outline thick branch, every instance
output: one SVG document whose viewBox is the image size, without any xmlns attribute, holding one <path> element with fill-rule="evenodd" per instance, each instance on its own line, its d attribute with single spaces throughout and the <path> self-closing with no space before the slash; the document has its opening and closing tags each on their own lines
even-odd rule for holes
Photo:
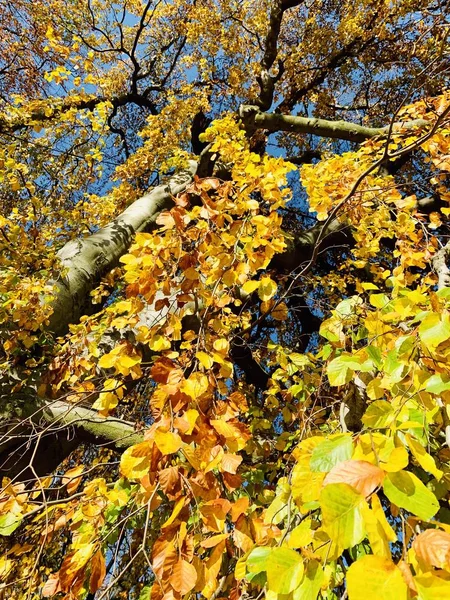
<svg viewBox="0 0 450 600">
<path fill-rule="evenodd" d="M 197 168 L 196 161 L 190 161 L 188 169 L 174 176 L 165 184 L 157 187 L 135 202 L 113 221 L 105 227 L 87 238 L 69 241 L 58 253 L 63 271 L 60 280 L 51 282 L 55 285 L 55 297 L 52 304 L 53 310 L 48 329 L 57 334 L 63 334 L 70 323 L 76 322 L 89 305 L 89 294 L 99 282 L 102 276 L 114 267 L 130 245 L 136 232 L 146 230 L 154 223 L 158 213 L 171 206 L 173 197 L 184 190 L 192 180 Z"/>
<path fill-rule="evenodd" d="M 390 131 L 389 126 L 375 128 L 367 127 L 344 121 L 335 121 L 320 119 L 260 112 L 257 107 L 243 105 L 240 109 L 241 118 L 247 127 L 265 129 L 271 132 L 283 131 L 302 134 L 310 134 L 328 138 L 345 140 L 360 143 L 371 138 L 388 135 Z M 393 130 L 408 130 L 416 128 L 430 126 L 429 122 L 422 119 L 412 121 L 396 123 Z"/>
<path fill-rule="evenodd" d="M 444 246 L 434 255 L 432 263 L 433 264 L 433 268 L 438 276 L 438 289 L 442 289 L 444 287 L 450 287 L 450 270 L 447 264 L 447 260 L 450 255 L 450 242 Z"/>
<path fill-rule="evenodd" d="M 42 414 L 44 419 L 48 425 L 53 425 L 58 428 L 62 427 L 73 426 L 78 429 L 82 429 L 84 437 L 88 436 L 93 441 L 98 444 L 111 445 L 118 449 L 123 449 L 143 441 L 143 435 L 136 432 L 133 422 L 124 421 L 113 417 L 102 417 L 94 410 L 78 406 L 72 405 L 62 401 L 55 401 L 48 404 L 43 410 Z"/>
<path fill-rule="evenodd" d="M 274 89 L 276 82 L 281 78 L 284 68 L 280 61 L 278 68 L 278 73 L 275 77 L 269 73 L 277 58 L 278 52 L 277 44 L 283 17 L 285 11 L 301 4 L 304 0 L 276 0 L 272 5 L 269 18 L 269 24 L 267 33 L 264 44 L 264 54 L 260 64 L 261 66 L 261 71 L 257 78 L 260 89 L 260 94 L 256 101 L 259 107 L 263 110 L 268 110 L 271 106 L 273 101 Z"/>
</svg>

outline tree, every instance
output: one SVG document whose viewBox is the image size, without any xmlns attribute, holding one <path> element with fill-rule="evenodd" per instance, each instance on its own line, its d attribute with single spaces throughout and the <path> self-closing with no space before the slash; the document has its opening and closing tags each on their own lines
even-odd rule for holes
<svg viewBox="0 0 450 600">
<path fill-rule="evenodd" d="M 450 149 L 447 3 L 439 0 L 266 1 L 40 0 L 33 3 L 18 0 L 1 4 L 0 148 L 0 392 L 1 420 L 0 586 L 9 598 L 252 599 L 287 600 L 447 597 L 450 587 L 450 451 L 450 345 L 449 194 Z"/>
</svg>

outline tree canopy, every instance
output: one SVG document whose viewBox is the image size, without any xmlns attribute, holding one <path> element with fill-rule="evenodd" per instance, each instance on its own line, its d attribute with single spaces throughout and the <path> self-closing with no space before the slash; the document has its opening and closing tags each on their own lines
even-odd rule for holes
<svg viewBox="0 0 450 600">
<path fill-rule="evenodd" d="M 248 600 L 436 600 L 450 596 L 450 159 L 449 13 L 447 0 L 2 0 L 0 52 L 0 596 L 13 599 Z"/>
</svg>

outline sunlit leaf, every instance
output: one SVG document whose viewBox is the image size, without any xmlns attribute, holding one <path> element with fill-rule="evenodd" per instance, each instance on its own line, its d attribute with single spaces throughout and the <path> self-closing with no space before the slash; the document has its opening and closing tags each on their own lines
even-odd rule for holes
<svg viewBox="0 0 450 600">
<path fill-rule="evenodd" d="M 296 589 L 299 585 L 302 579 L 304 570 L 303 560 L 300 554 L 291 549 L 283 547 L 272 548 L 267 564 L 266 570 L 269 590 L 279 594 L 288 594 Z"/>
<path fill-rule="evenodd" d="M 439 503 L 434 494 L 412 473 L 404 471 L 400 471 L 393 473 L 388 473 L 384 481 L 383 486 L 384 491 L 389 500 L 398 507 L 406 509 L 424 520 L 428 520 L 432 518 L 439 509 Z"/>
<path fill-rule="evenodd" d="M 376 488 L 380 486 L 384 478 L 384 473 L 382 469 L 366 461 L 354 460 L 347 460 L 337 464 L 327 475 L 324 481 L 324 485 L 335 483 L 346 483 L 350 485 L 365 497 L 371 494 Z"/>
<path fill-rule="evenodd" d="M 347 574 L 347 581 L 349 600 L 379 600 L 381 597 L 384 600 L 407 600 L 407 586 L 399 569 L 391 560 L 378 556 L 368 555 L 358 559 L 358 560 L 350 565 Z"/>
<path fill-rule="evenodd" d="M 349 485 L 344 483 L 333 483 L 324 487 L 320 496 L 320 505 L 322 509 L 323 522 L 323 526 L 325 530 L 336 545 L 343 549 L 352 547 L 361 542 L 365 534 L 364 524 L 361 512 L 362 507 L 365 501 L 361 494 Z"/>
</svg>

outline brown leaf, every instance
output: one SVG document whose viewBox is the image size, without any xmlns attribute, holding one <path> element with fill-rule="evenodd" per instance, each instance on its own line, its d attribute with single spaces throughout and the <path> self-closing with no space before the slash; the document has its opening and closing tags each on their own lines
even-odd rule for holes
<svg viewBox="0 0 450 600">
<path fill-rule="evenodd" d="M 44 585 L 41 591 L 41 595 L 45 598 L 50 597 L 61 591 L 61 587 L 60 582 L 59 573 L 55 573 L 50 576 Z"/>
<path fill-rule="evenodd" d="M 82 479 L 81 475 L 84 469 L 84 465 L 79 465 L 72 468 L 65 472 L 65 474 L 62 479 L 63 485 L 67 485 L 67 491 L 69 495 L 75 492 L 80 484 Z"/>
<path fill-rule="evenodd" d="M 336 465 L 327 475 L 323 483 L 323 486 L 334 483 L 347 483 L 359 492 L 366 497 L 372 493 L 376 488 L 380 486 L 384 478 L 384 471 L 378 467 L 366 461 L 360 460 L 346 460 Z"/>
<path fill-rule="evenodd" d="M 170 583 L 174 589 L 184 595 L 186 594 L 194 588 L 197 580 L 197 572 L 194 566 L 181 558 L 175 565 L 171 576 L 169 580 Z"/>
<path fill-rule="evenodd" d="M 431 565 L 439 568 L 450 569 L 450 534 L 439 530 L 429 529 L 418 535 L 415 539 L 412 546 L 418 558 L 424 561 L 427 565 Z"/>
<path fill-rule="evenodd" d="M 91 566 L 91 572 L 89 588 L 91 593 L 95 593 L 101 586 L 106 575 L 106 569 L 105 560 L 102 552 L 99 549 L 94 555 L 92 559 Z"/>
</svg>

